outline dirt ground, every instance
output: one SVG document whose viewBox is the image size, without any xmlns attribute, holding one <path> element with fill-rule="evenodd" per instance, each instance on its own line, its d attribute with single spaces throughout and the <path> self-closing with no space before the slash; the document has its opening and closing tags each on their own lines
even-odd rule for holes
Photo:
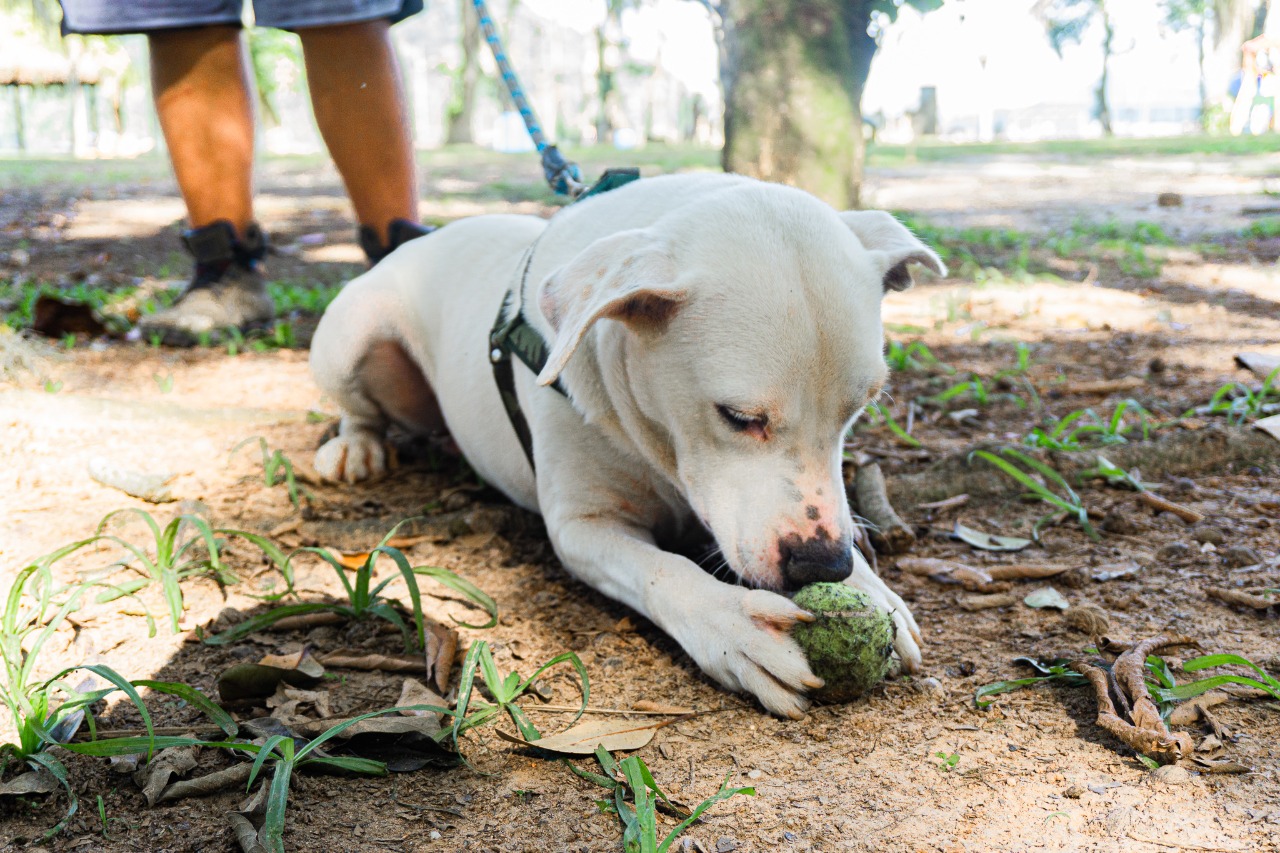
<svg viewBox="0 0 1280 853">
<path fill-rule="evenodd" d="M 461 466 L 406 465 L 383 482 L 358 488 L 310 486 L 310 507 L 300 515 L 282 487 L 264 487 L 254 452 L 230 453 L 235 444 L 258 435 L 294 460 L 307 461 L 336 410 L 309 379 L 305 351 L 180 351 L 102 341 L 63 348 L 41 343 L 31 367 L 16 366 L 0 386 L 0 576 L 3 588 L 24 560 L 92 533 L 100 517 L 121 507 L 201 512 L 218 525 L 272 534 L 281 545 L 369 546 L 371 537 L 334 529 L 385 530 L 407 516 L 489 507 L 500 521 L 405 548 L 413 562 L 461 573 L 498 600 L 500 624 L 462 636 L 491 642 L 500 669 L 530 673 L 542 660 L 573 649 L 590 671 L 592 707 L 629 709 L 642 700 L 715 712 L 663 728 L 640 754 L 670 795 L 696 804 L 728 779 L 758 792 L 719 804 L 685 834 L 691 851 L 1280 851 L 1280 702 L 1232 701 L 1216 714 L 1238 737 L 1225 754 L 1253 771 L 1160 781 L 1127 748 L 1095 726 L 1096 703 L 1087 691 L 1043 685 L 1001 696 L 987 711 L 973 706 L 978 686 L 1029 674 L 1013 658 L 1081 651 L 1091 641 L 1061 613 L 1020 604 L 970 613 L 958 608 L 966 591 L 898 570 L 891 556 L 880 561 L 883 577 L 908 600 L 926 638 L 924 673 L 913 679 L 893 677 L 862 701 L 816 708 L 801 721 L 778 720 L 716 686 L 658 629 L 564 575 L 537 523 L 472 483 Z M 945 365 L 989 377 L 1016 364 L 1017 342 L 1029 344 L 1027 377 L 1046 411 L 1009 399 L 1026 385 L 1006 382 L 968 417 L 925 408 L 912 420 L 921 449 L 904 447 L 884 428 L 859 430 L 854 446 L 880 459 L 893 488 L 935 461 L 985 441 L 1012 443 L 1046 417 L 1088 407 L 1107 413 L 1128 396 L 1165 418 L 1204 402 L 1225 382 L 1259 383 L 1232 361 L 1238 351 L 1280 354 L 1280 284 L 1269 244 L 1236 240 L 1249 205 L 1263 204 L 1278 157 L 1074 161 L 1004 157 L 874 171 L 872 200 L 941 225 L 1012 227 L 1045 234 L 1078 218 L 1158 221 L 1187 245 L 1154 278 L 1129 278 L 1110 262 L 1067 264 L 1059 281 L 931 280 L 887 299 L 885 321 L 896 342 L 922 341 Z M 1054 584 L 1074 608 L 1091 604 L 1107 613 L 1110 637 L 1133 641 L 1173 630 L 1200 638 L 1206 652 L 1235 651 L 1280 673 L 1280 620 L 1206 598 L 1205 587 L 1280 587 L 1280 449 L 1270 460 L 1178 474 L 1142 468 L 1163 494 L 1208 516 L 1199 528 L 1140 506 L 1131 493 L 1094 483 L 1080 489 L 1085 504 L 1110 519 L 1099 543 L 1066 522 L 1045 528 L 1042 544 L 1020 555 L 982 553 L 946 536 L 955 520 L 1000 534 L 1026 534 L 1044 509 L 1008 494 L 976 495 L 962 507 L 933 511 L 899 501 L 899 510 L 921 536 L 913 554 L 986 565 L 1018 561 L 1070 566 L 1070 580 Z M 463 742 L 472 766 L 368 778 L 300 774 L 293 785 L 285 842 L 290 850 L 620 851 L 619 820 L 597 804 L 605 794 L 564 767 L 479 730 Z M 181 275 L 171 230 L 182 209 L 157 173 L 73 186 L 12 181 L 0 199 L 0 258 L 28 245 L 24 276 L 126 284 L 167 264 Z M 41 839 L 65 809 L 62 797 L 0 801 L 0 850 L 206 851 L 235 849 L 224 815 L 244 799 L 235 791 L 148 809 L 134 783 L 99 760 L 68 755 L 66 759 L 82 807 L 64 834 Z M 400 652 L 399 635 L 326 627 L 212 647 L 163 631 L 148 639 L 144 618 L 105 604 L 88 608 L 47 654 L 49 671 L 73 663 L 105 662 L 130 677 L 184 681 L 214 695 L 217 674 L 233 663 L 303 646 Z M 339 185 L 330 169 L 279 166 L 261 176 L 262 215 L 288 253 L 272 259 L 272 276 L 333 283 L 359 269 Z M 491 210 L 550 211 L 521 192 L 494 196 L 478 189 L 501 178 L 529 184 L 518 163 L 433 172 L 424 189 L 424 216 L 446 218 Z M 224 589 L 205 579 L 187 583 L 185 627 L 225 625 L 263 606 L 249 595 L 274 579 L 252 547 L 232 541 L 229 560 L 246 582 Z M 99 457 L 126 469 L 173 473 L 177 503 L 153 507 L 91 480 L 86 470 Z M 399 695 L 400 678 L 344 671 L 323 684 L 336 715 L 389 707 Z M 898 371 L 889 384 L 895 417 L 904 422 L 909 401 L 955 382 L 937 369 Z M 319 559 L 302 558 L 297 583 L 308 601 L 340 590 Z M 155 695 L 148 702 L 158 726 L 194 724 L 200 715 L 183 704 Z M 426 607 L 435 618 L 476 619 L 477 610 L 435 587 Z M 117 554 L 103 547 L 59 563 L 63 576 L 106 566 Z M 1139 377 L 1138 386 L 1109 396 L 1072 391 L 1074 382 Z M 116 702 L 98 720 L 109 730 L 138 726 L 137 712 Z M 572 704 L 578 695 L 567 674 L 547 678 L 551 704 Z M 522 702 L 543 732 L 557 730 L 571 715 Z M 1122 578 L 1092 580 L 1097 568 L 1130 561 L 1139 568 Z M 1155 194 L 1180 191 L 1182 207 L 1156 208 Z M 206 750 L 199 772 L 224 766 L 226 757 Z M 96 805 L 99 795 L 109 822 L 105 838 Z M 1019 595 L 1048 583 L 1022 582 Z"/>
</svg>

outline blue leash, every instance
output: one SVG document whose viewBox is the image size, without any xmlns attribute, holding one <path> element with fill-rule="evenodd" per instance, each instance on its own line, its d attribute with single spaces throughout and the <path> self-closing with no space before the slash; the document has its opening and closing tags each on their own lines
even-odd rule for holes
<svg viewBox="0 0 1280 853">
<path fill-rule="evenodd" d="M 539 153 L 546 180 L 555 193 L 577 199 L 586 189 L 578 165 L 566 160 L 554 144 L 548 141 L 502 45 L 496 26 L 489 14 L 485 0 L 473 0 L 474 5 L 479 21 L 509 93 L 518 110 Z"/>
</svg>

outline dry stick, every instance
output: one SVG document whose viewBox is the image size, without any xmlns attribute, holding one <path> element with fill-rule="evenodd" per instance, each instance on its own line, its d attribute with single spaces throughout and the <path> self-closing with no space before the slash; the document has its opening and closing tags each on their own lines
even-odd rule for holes
<svg viewBox="0 0 1280 853">
<path fill-rule="evenodd" d="M 1127 376 L 1115 379 L 1073 382 L 1058 386 L 1054 386 L 1051 390 L 1064 395 L 1075 394 L 1106 394 L 1146 387 L 1146 380 L 1139 377 Z"/>
<path fill-rule="evenodd" d="M 997 594 L 976 595 L 968 596 L 959 600 L 958 604 L 963 609 L 971 612 L 1014 605 L 1020 601 L 1020 597 L 1011 593 L 995 593 Z"/>
<path fill-rule="evenodd" d="M 876 548 L 890 554 L 903 553 L 910 550 L 916 540 L 914 532 L 903 521 L 896 512 L 888 499 L 884 476 L 878 464 L 872 463 L 856 467 L 851 497 L 857 508 L 858 513 L 871 524 L 870 533 L 872 541 Z"/>
<path fill-rule="evenodd" d="M 1262 611 L 1280 605 L 1280 599 L 1270 599 L 1264 596 L 1246 591 L 1234 590 L 1218 587 L 1206 587 L 1204 591 L 1207 596 L 1232 605 L 1247 607 Z"/>
<path fill-rule="evenodd" d="M 339 624 L 346 622 L 348 618 L 337 613 L 328 611 L 321 611 L 297 616 L 285 617 L 261 629 L 271 631 L 284 631 Z"/>
<path fill-rule="evenodd" d="M 1084 660 L 1072 660 L 1071 667 L 1086 677 L 1094 687 L 1099 707 L 1097 724 L 1140 753 L 1166 764 L 1173 763 L 1192 753 L 1194 744 L 1190 736 L 1183 732 L 1171 733 L 1161 718 L 1158 708 L 1148 693 L 1145 682 L 1145 662 L 1149 655 L 1169 646 L 1196 644 L 1194 639 L 1186 635 L 1166 634 L 1137 643 L 1118 657 L 1112 666 L 1111 675 L 1118 688 L 1118 698 L 1129 701 L 1131 722 L 1125 720 L 1117 712 L 1110 693 L 1111 684 L 1104 670 Z"/>
<path fill-rule="evenodd" d="M 1248 465 L 1276 458 L 1276 440 L 1260 431 L 1238 428 L 1209 427 L 1202 430 L 1175 433 L 1154 441 L 1136 442 L 1100 450 L 1103 456 L 1122 469 L 1156 470 L 1167 476 L 1188 476 L 1233 465 Z M 1024 490 L 1021 484 L 990 466 L 976 461 L 971 466 L 967 450 L 936 462 L 918 474 L 893 478 L 889 484 L 889 494 L 895 505 L 910 505 L 939 500 L 964 491 L 975 498 L 1004 494 L 1015 496 Z M 1035 451 L 1024 448 L 1024 452 L 1050 464 L 1071 482 L 1083 471 L 1097 466 L 1098 452 L 1063 452 Z M 972 447 L 997 452 L 1003 443 L 989 442 Z"/>
<path fill-rule="evenodd" d="M 1142 491 L 1137 494 L 1138 500 L 1159 511 L 1170 512 L 1190 524 L 1195 524 L 1204 520 L 1206 516 L 1199 512 L 1161 497 L 1149 491 Z"/>
</svg>

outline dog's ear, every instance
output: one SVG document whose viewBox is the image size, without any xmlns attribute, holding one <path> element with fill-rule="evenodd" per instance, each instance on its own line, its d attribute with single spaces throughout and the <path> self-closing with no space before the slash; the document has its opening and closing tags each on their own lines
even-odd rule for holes
<svg viewBox="0 0 1280 853">
<path fill-rule="evenodd" d="M 563 370 L 584 336 L 596 321 L 606 319 L 619 321 L 638 332 L 654 332 L 663 329 L 686 299 L 688 292 L 674 288 L 676 268 L 662 243 L 647 231 L 637 229 L 617 233 L 595 241 L 568 263 L 551 274 L 539 287 L 539 307 L 556 332 L 546 364 L 536 380 L 544 386 L 554 382 Z"/>
<path fill-rule="evenodd" d="M 908 267 L 909 263 L 918 262 L 940 275 L 946 276 L 946 267 L 936 253 L 920 241 L 913 233 L 886 211 L 867 210 L 863 211 L 845 211 L 839 215 L 867 250 L 882 275 L 884 291 L 908 289 L 913 283 Z"/>
</svg>

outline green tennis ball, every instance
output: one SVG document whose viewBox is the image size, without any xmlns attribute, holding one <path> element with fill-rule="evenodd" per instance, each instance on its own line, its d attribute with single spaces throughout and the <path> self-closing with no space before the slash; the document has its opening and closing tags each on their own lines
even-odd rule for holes
<svg viewBox="0 0 1280 853">
<path fill-rule="evenodd" d="M 793 636 L 805 652 L 813 672 L 827 683 L 815 694 L 818 698 L 835 702 L 845 702 L 863 695 L 883 679 L 889 670 L 896 630 L 890 616 L 874 606 L 865 594 L 847 585 L 836 583 L 816 583 L 804 587 L 793 596 L 793 603 L 818 617 L 815 622 L 799 622 L 793 629 Z"/>
</svg>

